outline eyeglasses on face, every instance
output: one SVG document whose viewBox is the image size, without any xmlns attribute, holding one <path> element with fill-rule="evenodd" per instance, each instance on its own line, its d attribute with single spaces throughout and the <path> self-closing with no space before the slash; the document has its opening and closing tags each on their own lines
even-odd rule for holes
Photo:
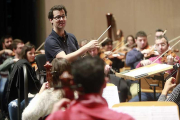
<svg viewBox="0 0 180 120">
<path fill-rule="evenodd" d="M 67 18 L 66 17 L 65 15 L 61 16 L 59 15 L 54 17 L 53 18 L 53 19 L 58 20 L 60 20 L 62 17 L 63 20 Z"/>
</svg>

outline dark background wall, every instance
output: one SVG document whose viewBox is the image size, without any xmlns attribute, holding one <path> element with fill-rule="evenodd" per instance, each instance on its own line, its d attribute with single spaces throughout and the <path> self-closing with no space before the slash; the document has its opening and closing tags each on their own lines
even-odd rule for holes
<svg viewBox="0 0 180 120">
<path fill-rule="evenodd" d="M 18 39 L 22 39 L 25 43 L 29 41 L 33 44 L 37 44 L 35 43 L 36 39 L 36 13 L 36 9 L 35 4 L 36 6 L 36 1 L 34 0 L 1 0 L 0 3 L 0 29 L 1 29 L 0 33 L 0 37 L 1 37 L 8 34 L 12 35 L 14 40 L 15 39 L 18 38 Z"/>
</svg>

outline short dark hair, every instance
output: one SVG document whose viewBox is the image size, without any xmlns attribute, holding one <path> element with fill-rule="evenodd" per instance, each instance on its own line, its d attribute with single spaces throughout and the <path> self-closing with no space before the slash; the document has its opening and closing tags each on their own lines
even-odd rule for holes
<svg viewBox="0 0 180 120">
<path fill-rule="evenodd" d="M 144 31 L 140 31 L 136 33 L 136 38 L 135 36 L 136 40 L 138 37 L 147 37 L 147 35 Z"/>
<path fill-rule="evenodd" d="M 63 72 L 67 71 L 68 72 L 70 73 L 71 71 L 71 65 L 70 64 L 66 59 L 62 58 L 54 58 L 52 62 L 52 67 L 51 71 L 53 72 L 52 79 L 52 83 L 50 83 L 52 87 L 53 86 L 54 87 L 59 85 L 60 83 L 59 75 L 60 76 L 61 76 Z"/>
<path fill-rule="evenodd" d="M 158 38 L 156 40 L 164 38 L 166 41 L 168 45 L 168 39 L 165 35 L 161 35 L 156 37 Z"/>
<path fill-rule="evenodd" d="M 165 32 L 161 29 L 157 29 L 156 32 Z"/>
<path fill-rule="evenodd" d="M 60 10 L 58 11 L 64 10 L 65 12 L 66 17 L 67 15 L 67 11 L 64 5 L 57 5 L 53 6 L 50 10 L 48 15 L 48 19 L 53 19 L 54 15 L 53 17 L 53 11 L 56 10 Z"/>
<path fill-rule="evenodd" d="M 32 50 L 34 48 L 35 50 L 35 46 L 30 43 L 26 44 L 25 45 L 22 49 L 20 56 L 21 59 L 27 59 L 27 52 Z"/>
<path fill-rule="evenodd" d="M 6 35 L 1 38 L 1 43 L 4 43 L 6 41 L 4 40 L 8 38 L 12 38 L 12 36 L 11 35 Z"/>
<path fill-rule="evenodd" d="M 78 60 L 73 63 L 72 64 L 72 71 L 71 71 L 74 78 L 74 82 L 77 84 L 81 84 L 85 93 L 99 93 L 103 85 L 104 81 L 105 74 L 104 73 L 104 61 L 98 57 L 91 57 L 89 56 Z"/>
<path fill-rule="evenodd" d="M 19 39 L 14 39 L 12 43 L 12 49 L 17 49 L 17 44 L 22 43 L 23 43 L 23 41 Z"/>
<path fill-rule="evenodd" d="M 104 46 L 108 44 L 110 41 L 111 45 L 113 41 L 111 40 L 113 39 L 108 38 L 100 45 Z"/>
</svg>

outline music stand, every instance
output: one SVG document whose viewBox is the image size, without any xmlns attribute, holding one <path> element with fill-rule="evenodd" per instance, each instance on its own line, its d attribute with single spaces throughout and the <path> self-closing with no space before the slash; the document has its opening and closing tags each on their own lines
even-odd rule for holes
<svg viewBox="0 0 180 120">
<path fill-rule="evenodd" d="M 132 70 L 119 73 L 116 73 L 116 76 L 119 77 L 126 79 L 135 80 L 133 81 L 138 81 L 139 85 L 139 89 L 138 91 L 139 97 L 139 101 L 141 101 L 141 79 L 147 77 L 151 77 L 149 76 L 153 77 L 153 75 L 164 72 L 165 71 L 167 71 L 173 69 L 173 65 L 162 64 L 154 63 L 153 64 L 142 67 Z"/>
</svg>

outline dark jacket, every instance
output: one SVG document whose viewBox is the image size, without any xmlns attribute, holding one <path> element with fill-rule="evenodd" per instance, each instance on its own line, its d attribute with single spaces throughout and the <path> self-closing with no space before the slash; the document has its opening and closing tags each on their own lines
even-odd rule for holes
<svg viewBox="0 0 180 120">
<path fill-rule="evenodd" d="M 8 85 L 7 89 L 6 98 L 7 104 L 11 101 L 18 98 L 18 95 L 17 88 L 21 89 L 20 90 L 20 100 L 21 102 L 24 98 L 24 78 L 23 69 L 23 65 L 26 65 L 27 69 L 28 79 L 28 93 L 30 93 L 34 94 L 38 92 L 39 92 L 40 87 L 40 83 L 36 76 L 36 74 L 33 68 L 32 68 L 30 63 L 25 59 L 22 59 L 20 60 L 15 64 L 11 73 L 9 77 Z"/>
<path fill-rule="evenodd" d="M 130 69 L 135 69 L 138 63 L 142 60 L 143 60 L 144 55 L 139 51 L 138 52 L 136 48 L 135 48 L 133 49 L 129 52 L 127 53 L 126 58 L 126 64 L 132 68 Z"/>
</svg>

